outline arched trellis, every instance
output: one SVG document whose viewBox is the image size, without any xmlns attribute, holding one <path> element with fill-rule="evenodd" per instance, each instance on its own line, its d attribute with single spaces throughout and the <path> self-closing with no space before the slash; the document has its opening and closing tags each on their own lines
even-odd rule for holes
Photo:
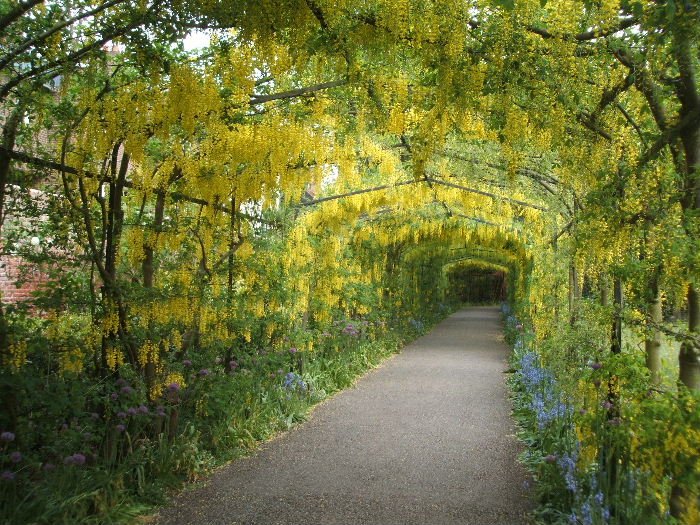
<svg viewBox="0 0 700 525">
<path fill-rule="evenodd" d="M 466 256 L 450 260 L 443 266 L 448 267 L 467 262 L 482 263 L 491 267 L 494 269 L 508 273 L 508 267 L 491 261 L 487 259 L 476 257 Z"/>
<path fill-rule="evenodd" d="M 344 193 L 322 197 L 300 203 L 299 206 L 311 206 L 325 202 L 346 198 L 362 194 L 386 190 L 402 186 L 424 183 L 432 184 L 436 184 L 480 195 L 525 207 L 547 212 L 548 208 L 532 203 L 516 199 L 486 191 L 426 176 L 421 178 L 408 181 L 402 181 L 392 184 L 387 184 L 364 188 Z"/>
<path fill-rule="evenodd" d="M 436 186 L 448 188 L 475 194 L 497 201 L 501 201 L 517 207 L 529 208 L 543 213 L 552 211 L 544 206 L 488 191 L 479 189 L 427 176 L 416 179 L 401 181 L 391 184 L 385 184 L 361 188 L 341 193 L 333 194 L 303 201 L 297 207 L 302 208 L 307 208 L 334 201 L 350 200 L 354 197 L 370 193 L 382 192 L 413 185 L 426 184 L 432 189 Z M 476 216 L 462 210 L 454 203 L 449 203 L 435 194 L 433 202 L 441 206 L 445 213 L 441 216 L 435 216 L 436 221 L 451 217 L 460 218 L 476 224 L 513 232 L 520 236 L 524 234 L 524 228 L 519 224 L 503 224 L 482 216 Z M 384 206 L 378 215 L 392 211 Z"/>
</svg>

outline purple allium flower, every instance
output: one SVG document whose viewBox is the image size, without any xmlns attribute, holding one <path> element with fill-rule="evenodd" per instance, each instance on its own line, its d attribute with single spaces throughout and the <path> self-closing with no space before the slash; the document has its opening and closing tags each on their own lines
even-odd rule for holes
<svg viewBox="0 0 700 525">
<path fill-rule="evenodd" d="M 601 381 L 597 379 L 593 381 L 593 384 L 596 388 L 600 387 L 601 383 Z"/>
<path fill-rule="evenodd" d="M 76 453 L 72 455 L 73 460 L 72 464 L 77 465 L 77 466 L 84 465 L 86 461 L 86 457 L 82 454 L 80 453 Z"/>
<path fill-rule="evenodd" d="M 607 400 L 602 403 L 602 407 L 606 410 L 609 410 L 613 408 L 613 403 L 612 403 L 608 400 Z"/>
<path fill-rule="evenodd" d="M 353 324 L 350 323 L 349 322 L 341 332 L 347 335 L 355 336 L 359 335 L 359 332 Z"/>
<path fill-rule="evenodd" d="M 0 479 L 4 480 L 5 481 L 13 481 L 15 478 L 15 473 L 8 470 L 6 470 L 1 473 L 0 474 Z"/>
<path fill-rule="evenodd" d="M 229 363 L 229 366 L 231 370 L 235 370 L 239 365 L 237 361 L 233 360 L 232 359 Z"/>
<path fill-rule="evenodd" d="M 585 409 L 583 408 L 579 410 L 579 414 L 581 415 L 585 415 L 589 412 Z"/>
<path fill-rule="evenodd" d="M 11 432 L 7 431 L 0 433 L 0 441 L 5 442 L 11 442 L 15 440 L 15 434 Z"/>
<path fill-rule="evenodd" d="M 148 407 L 142 404 L 138 407 L 138 411 L 142 414 L 148 414 L 149 412 L 149 411 Z"/>
<path fill-rule="evenodd" d="M 552 454 L 549 454 L 544 458 L 546 463 L 552 464 L 556 463 L 557 459 L 557 456 Z"/>
<path fill-rule="evenodd" d="M 177 392 L 179 391 L 181 387 L 180 386 L 177 382 L 174 382 L 170 384 L 167 386 L 169 392 Z"/>
<path fill-rule="evenodd" d="M 115 384 L 120 387 L 127 386 L 128 384 L 126 380 L 122 378 L 118 378 Z"/>
<path fill-rule="evenodd" d="M 120 389 L 121 394 L 126 395 L 130 395 L 130 394 L 134 393 L 134 389 L 132 387 L 128 386 L 125 386 Z"/>
<path fill-rule="evenodd" d="M 297 353 L 298 351 L 299 350 L 295 347 L 291 347 L 289 350 L 290 353 L 293 354 Z"/>
<path fill-rule="evenodd" d="M 602 368 L 602 364 L 599 362 L 594 362 L 590 364 L 591 369 L 596 370 L 600 370 L 598 369 Z"/>
<path fill-rule="evenodd" d="M 11 462 L 13 463 L 17 463 L 21 462 L 23 458 L 22 454 L 18 451 L 15 451 L 11 453 L 9 457 Z"/>
<path fill-rule="evenodd" d="M 123 432 L 126 430 L 126 426 L 123 424 L 119 424 L 115 427 L 118 432 Z"/>
<path fill-rule="evenodd" d="M 191 367 L 192 365 L 192 361 L 188 359 L 184 359 L 186 360 L 183 360 L 183 365 L 186 367 Z"/>
<path fill-rule="evenodd" d="M 127 413 L 132 416 L 137 415 L 138 412 L 136 408 L 132 407 L 131 407 L 127 409 Z"/>
<path fill-rule="evenodd" d="M 210 373 L 209 369 L 204 368 L 206 369 L 201 369 L 198 373 L 199 376 L 204 377 L 209 375 Z"/>
<path fill-rule="evenodd" d="M 118 400 L 119 397 L 117 393 L 112 393 L 110 396 L 111 400 L 115 401 Z"/>
<path fill-rule="evenodd" d="M 156 415 L 159 417 L 165 417 L 166 415 L 166 413 L 164 407 L 160 406 L 156 408 Z"/>
<path fill-rule="evenodd" d="M 125 412 L 121 411 L 117 413 L 117 417 L 120 419 L 124 419 L 128 416 L 127 415 Z"/>
</svg>

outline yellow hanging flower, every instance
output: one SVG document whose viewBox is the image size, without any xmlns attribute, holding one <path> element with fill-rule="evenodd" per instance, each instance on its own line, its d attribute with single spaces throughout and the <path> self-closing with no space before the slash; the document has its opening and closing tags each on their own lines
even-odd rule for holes
<svg viewBox="0 0 700 525">
<path fill-rule="evenodd" d="M 27 342 L 23 340 L 10 344 L 9 349 L 9 359 L 7 360 L 7 364 L 12 371 L 17 371 L 27 363 Z"/>
</svg>

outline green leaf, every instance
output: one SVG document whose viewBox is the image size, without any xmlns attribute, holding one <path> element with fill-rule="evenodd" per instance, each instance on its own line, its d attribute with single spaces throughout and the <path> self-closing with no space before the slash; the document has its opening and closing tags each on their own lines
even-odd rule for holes
<svg viewBox="0 0 700 525">
<path fill-rule="evenodd" d="M 633 15 L 638 18 L 641 18 L 643 15 L 643 4 L 640 2 L 635 2 L 630 5 L 630 10 Z"/>
<path fill-rule="evenodd" d="M 676 6 L 674 0 L 667 0 L 666 6 L 666 17 L 668 21 L 673 21 L 675 17 L 676 11 Z"/>
<path fill-rule="evenodd" d="M 505 10 L 510 11 L 514 9 L 515 5 L 515 0 L 495 0 L 496 5 L 497 5 L 505 9 Z"/>
</svg>

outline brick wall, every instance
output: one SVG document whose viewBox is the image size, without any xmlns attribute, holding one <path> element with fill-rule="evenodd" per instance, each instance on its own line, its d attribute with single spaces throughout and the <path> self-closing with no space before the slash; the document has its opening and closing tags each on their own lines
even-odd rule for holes
<svg viewBox="0 0 700 525">
<path fill-rule="evenodd" d="M 32 299 L 32 293 L 40 288 L 48 279 L 47 275 L 40 270 L 36 265 L 32 265 L 18 256 L 7 255 L 0 257 L 0 293 L 2 298 L 2 302 L 6 304 L 27 301 Z M 19 288 L 14 284 L 21 276 L 23 279 L 23 283 Z"/>
</svg>

